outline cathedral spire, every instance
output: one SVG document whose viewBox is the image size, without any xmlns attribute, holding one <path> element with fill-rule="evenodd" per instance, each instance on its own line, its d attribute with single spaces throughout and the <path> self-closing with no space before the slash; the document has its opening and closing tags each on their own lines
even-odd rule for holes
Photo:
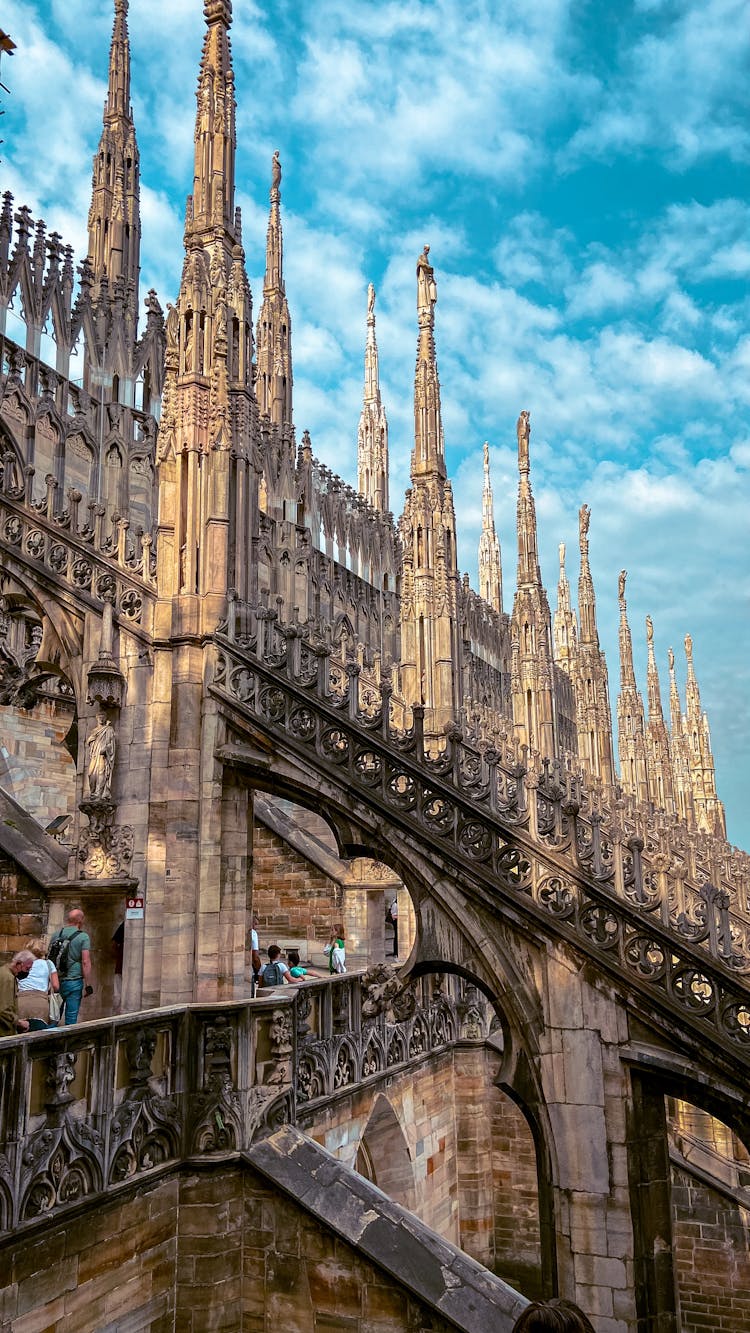
<svg viewBox="0 0 750 1333">
<path fill-rule="evenodd" d="M 640 801 L 647 802 L 649 797 L 645 742 L 645 721 L 642 697 L 637 687 L 633 663 L 632 638 L 627 616 L 627 605 L 625 597 L 625 585 L 627 573 L 624 569 L 619 576 L 618 596 L 620 611 L 619 643 L 620 651 L 620 691 L 617 702 L 618 730 L 621 777 L 623 789 Z"/>
<path fill-rule="evenodd" d="M 446 474 L 439 380 L 437 368 L 434 335 L 434 312 L 437 299 L 437 291 L 433 268 L 429 261 L 429 245 L 425 245 L 417 263 L 417 293 L 418 335 L 414 398 L 415 420 L 415 446 L 412 458 L 412 476 L 436 474 L 445 480 Z"/>
<path fill-rule="evenodd" d="M 517 423 L 519 482 L 517 510 L 518 566 L 517 578 L 519 587 L 532 584 L 541 588 L 542 582 L 539 564 L 537 530 L 535 507 L 530 481 L 530 459 L 529 452 L 530 430 L 530 413 L 522 410 Z"/>
<path fill-rule="evenodd" d="M 571 604 L 570 586 L 566 570 L 566 545 L 560 542 L 558 550 L 559 558 L 559 574 L 557 594 L 557 603 L 553 623 L 553 636 L 555 648 L 555 659 L 568 675 L 572 675 L 577 647 L 577 629 L 575 616 Z"/>
<path fill-rule="evenodd" d="M 580 622 L 580 640 L 582 645 L 589 644 L 599 649 L 599 641 L 596 617 L 596 604 L 594 588 L 589 559 L 589 543 L 588 536 L 590 521 L 590 511 L 587 505 L 583 505 L 579 512 L 579 533 L 580 569 L 578 587 L 578 606 Z"/>
<path fill-rule="evenodd" d="M 716 794 L 715 771 L 707 714 L 702 711 L 699 687 L 694 668 L 692 639 L 689 634 L 684 638 L 687 663 L 686 701 L 685 729 L 696 820 L 701 831 L 715 833 L 719 836 L 726 836 L 726 830 L 724 809 Z"/>
<path fill-rule="evenodd" d="M 407 490 L 400 528 L 403 550 L 403 574 L 400 607 L 402 658 L 400 680 L 406 701 L 425 705 L 425 736 L 444 736 L 445 728 L 456 723 L 461 703 L 461 647 L 458 616 L 460 583 L 457 562 L 455 512 L 451 485 L 446 472 L 434 338 L 434 308 L 438 298 L 433 269 L 428 260 L 429 246 L 425 246 L 416 265 L 418 334 L 414 395 L 415 446 L 411 458 L 411 487 Z"/>
<path fill-rule="evenodd" d="M 260 411 L 278 425 L 292 425 L 292 383 L 291 322 L 285 291 L 283 272 L 283 240 L 280 209 L 280 187 L 282 172 L 278 149 L 273 155 L 263 300 L 257 324 L 257 394 Z"/>
<path fill-rule="evenodd" d="M 389 507 L 389 493 L 388 425 L 380 394 L 378 352 L 375 330 L 375 288 L 371 282 L 368 287 L 367 332 L 365 351 L 363 405 L 358 428 L 358 490 L 376 509 L 385 512 Z"/>
<path fill-rule="evenodd" d="M 202 244 L 207 236 L 223 235 L 233 244 L 239 240 L 235 225 L 235 164 L 236 140 L 234 82 L 229 34 L 232 18 L 231 0 L 204 0 L 204 15 L 207 23 L 197 89 L 193 191 L 188 200 L 186 216 L 186 243 Z"/>
<path fill-rule="evenodd" d="M 121 378 L 128 373 L 127 354 L 134 344 L 137 331 L 140 236 L 139 157 L 130 102 L 130 52 L 127 20 L 128 0 L 116 0 L 109 61 L 108 95 L 104 108 L 102 133 L 98 149 L 93 161 L 92 196 L 88 219 L 89 242 L 88 255 L 93 274 L 92 299 L 122 297 L 123 325 L 121 333 L 114 332 L 109 342 L 120 344 L 120 357 L 116 368 Z"/>
<path fill-rule="evenodd" d="M 257 507 L 257 471 L 254 451 L 257 405 L 252 385 L 252 303 L 241 241 L 241 220 L 234 208 L 235 136 L 234 80 L 228 34 L 232 13 L 230 0 L 206 0 L 204 11 L 207 24 L 198 79 L 193 194 L 187 198 L 185 253 L 179 296 L 166 321 L 165 377 L 157 461 L 160 471 L 159 548 L 156 577 L 161 597 L 177 601 L 171 612 L 173 633 L 200 632 L 226 612 L 227 589 L 231 588 L 238 606 L 255 595 L 256 570 L 247 547 L 251 518 Z"/>
<path fill-rule="evenodd" d="M 519 646 L 517 688 L 513 689 L 514 721 L 519 742 L 547 757 L 554 757 L 558 749 L 555 726 L 551 613 L 539 566 L 536 515 L 529 477 L 530 471 L 529 445 L 530 435 L 529 411 L 521 411 L 517 424 L 519 482 L 517 508 L 518 564 L 516 589 L 510 627 L 517 634 Z"/>
<path fill-rule="evenodd" d="M 502 614 L 502 577 L 500 543 L 495 528 L 493 495 L 490 474 L 489 444 L 485 441 L 483 453 L 484 477 L 482 507 L 482 528 L 479 544 L 479 586 L 480 596 L 498 612 Z"/>
<path fill-rule="evenodd" d="M 646 623 L 648 658 L 647 679 L 648 718 L 646 733 L 649 788 L 652 800 L 663 810 L 672 811 L 674 807 L 673 780 L 673 769 L 667 728 L 664 720 L 658 672 L 655 657 L 653 624 L 651 617 L 647 615 Z"/>
<path fill-rule="evenodd" d="M 130 51 L 127 19 L 128 13 L 128 0 L 115 0 L 115 14 L 109 64 L 108 98 L 105 107 L 105 120 L 118 116 L 129 117 L 131 112 L 130 103 Z"/>
</svg>

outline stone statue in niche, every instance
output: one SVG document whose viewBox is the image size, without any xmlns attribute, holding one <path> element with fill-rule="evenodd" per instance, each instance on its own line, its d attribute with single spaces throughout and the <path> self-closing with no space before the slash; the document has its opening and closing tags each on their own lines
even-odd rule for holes
<svg viewBox="0 0 750 1333">
<path fill-rule="evenodd" d="M 86 743 L 89 752 L 87 772 L 90 796 L 96 800 L 111 800 L 111 791 L 117 742 L 114 728 L 103 712 L 98 712 L 97 717 L 97 724 L 90 733 Z"/>
</svg>

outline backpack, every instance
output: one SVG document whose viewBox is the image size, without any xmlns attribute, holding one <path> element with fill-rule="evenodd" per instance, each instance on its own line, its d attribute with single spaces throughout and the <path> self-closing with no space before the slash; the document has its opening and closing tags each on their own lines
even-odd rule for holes
<svg viewBox="0 0 750 1333">
<path fill-rule="evenodd" d="M 60 977 L 64 978 L 67 974 L 69 965 L 69 956 L 70 946 L 76 936 L 83 933 L 80 929 L 76 929 L 72 935 L 64 937 L 61 931 L 53 937 L 48 952 L 48 959 L 55 967 Z"/>
<path fill-rule="evenodd" d="M 277 962 L 269 962 L 265 967 L 261 974 L 263 986 L 274 986 L 283 984 L 283 972 L 280 966 Z"/>
</svg>

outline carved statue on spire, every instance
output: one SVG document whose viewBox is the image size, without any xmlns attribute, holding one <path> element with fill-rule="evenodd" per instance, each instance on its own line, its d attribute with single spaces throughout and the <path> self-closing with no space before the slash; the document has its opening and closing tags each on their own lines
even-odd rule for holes
<svg viewBox="0 0 750 1333">
<path fill-rule="evenodd" d="M 431 318 L 437 301 L 437 290 L 434 275 L 434 270 L 429 261 L 429 245 L 425 245 L 422 252 L 417 261 L 417 306 L 419 315 L 426 314 Z"/>
<path fill-rule="evenodd" d="M 579 510 L 579 541 L 582 547 L 589 531 L 590 519 L 590 508 L 584 503 Z"/>
<path fill-rule="evenodd" d="M 518 445 L 519 467 L 520 471 L 525 472 L 529 471 L 530 414 L 528 410 L 525 410 L 520 413 L 517 423 L 517 435 Z"/>
<path fill-rule="evenodd" d="M 560 571 L 562 576 L 565 570 L 566 554 L 566 544 L 560 541 L 558 549 Z"/>
<path fill-rule="evenodd" d="M 483 448 L 483 457 L 485 473 L 489 470 L 490 457 L 489 456 L 489 446 L 488 442 L 485 442 Z"/>
<path fill-rule="evenodd" d="M 619 575 L 618 582 L 618 596 L 621 602 L 623 601 L 625 596 L 625 587 L 627 575 L 627 570 L 622 570 Z"/>
<path fill-rule="evenodd" d="M 685 637 L 684 644 L 686 655 L 689 662 L 692 662 L 693 648 L 692 637 L 688 633 Z"/>
<path fill-rule="evenodd" d="M 272 159 L 272 180 L 271 187 L 272 191 L 278 191 L 282 176 L 282 172 L 280 160 L 280 151 L 275 149 Z"/>
<path fill-rule="evenodd" d="M 673 648 L 672 650 L 671 646 L 668 650 L 668 661 L 670 672 L 674 671 L 674 667 L 675 661 Z"/>
<path fill-rule="evenodd" d="M 649 645 L 653 645 L 653 640 L 654 636 L 652 619 L 649 614 L 646 617 L 646 627 L 647 641 Z"/>
<path fill-rule="evenodd" d="M 373 284 L 371 281 L 368 285 L 368 301 L 367 310 L 368 320 L 374 318 L 375 296 L 375 289 Z"/>
</svg>

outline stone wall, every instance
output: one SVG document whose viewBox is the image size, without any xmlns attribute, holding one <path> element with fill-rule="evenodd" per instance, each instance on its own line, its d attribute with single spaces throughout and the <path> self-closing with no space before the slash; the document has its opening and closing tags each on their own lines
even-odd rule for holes
<svg viewBox="0 0 750 1333">
<path fill-rule="evenodd" d="M 673 1236 L 683 1333 L 705 1333 L 709 1330 L 719 1330 L 723 1333 L 746 1333 L 750 1326 L 750 1208 L 743 1207 L 727 1193 L 711 1187 L 685 1170 L 673 1167 L 672 1184 Z"/>
<path fill-rule="evenodd" d="M 494 1256 L 491 1264 L 492 1270 L 532 1299 L 541 1299 L 543 1295 L 541 1279 L 542 1264 L 536 1155 L 533 1137 L 521 1111 L 500 1089 L 493 1087 L 490 1091 L 491 1156 L 494 1193 Z"/>
<path fill-rule="evenodd" d="M 439 1315 L 296 1203 L 282 1195 L 251 1167 L 219 1167 L 172 1176 L 115 1203 L 95 1206 L 63 1224 L 46 1228 L 42 1238 L 21 1237 L 0 1252 L 0 1269 L 7 1278 L 0 1296 L 0 1333 L 37 1333 L 50 1328 L 62 1333 L 198 1333 L 221 1329 L 228 1333 L 264 1333 L 269 1326 L 304 1330 L 308 1333 L 447 1333 L 457 1325 Z"/>
<path fill-rule="evenodd" d="M 0 785 L 44 827 L 56 816 L 74 813 L 76 771 L 74 763 L 63 742 L 71 724 L 72 714 L 69 707 L 43 700 L 30 711 L 5 706 L 0 708 Z"/>
<path fill-rule="evenodd" d="M 256 821 L 253 832 L 253 910 L 260 920 L 259 934 L 262 951 L 277 939 L 314 937 L 321 945 L 329 940 L 332 927 L 340 918 L 342 907 L 341 888 L 298 853 L 273 831 Z"/>
<path fill-rule="evenodd" d="M 409 1206 L 426 1225 L 454 1244 L 460 1244 L 456 1125 L 456 1091 L 453 1052 L 449 1051 L 401 1076 L 397 1075 L 383 1086 L 383 1092 L 394 1113 L 391 1139 L 378 1135 L 371 1177 L 376 1184 L 387 1190 L 383 1176 L 388 1174 L 391 1161 L 405 1142 L 411 1163 L 412 1191 Z M 367 1136 L 368 1124 L 375 1111 L 372 1089 L 365 1088 L 342 1098 L 305 1125 L 306 1132 L 346 1165 L 355 1166 L 361 1141 Z"/>
<path fill-rule="evenodd" d="M 0 853 L 0 957 L 3 961 L 25 945 L 28 938 L 45 934 L 47 923 L 47 904 L 41 890 L 16 863 Z"/>
</svg>

